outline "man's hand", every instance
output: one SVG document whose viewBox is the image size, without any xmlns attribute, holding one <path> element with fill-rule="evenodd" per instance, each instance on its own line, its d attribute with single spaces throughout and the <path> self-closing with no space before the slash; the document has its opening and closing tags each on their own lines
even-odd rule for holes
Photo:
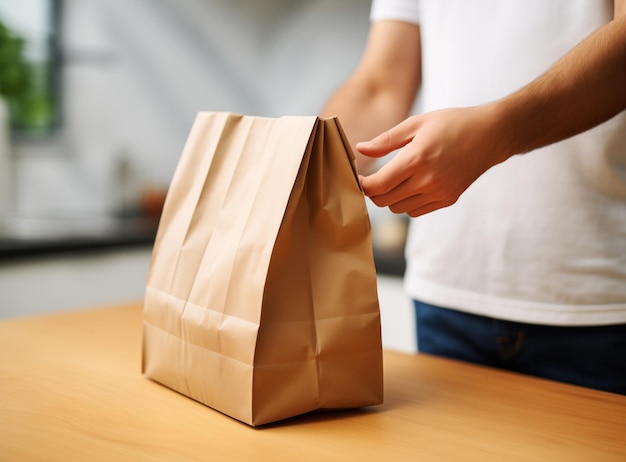
<svg viewBox="0 0 626 462">
<path fill-rule="evenodd" d="M 361 184 L 365 193 L 377 206 L 390 208 L 393 213 L 406 213 L 413 218 L 454 204 L 462 193 L 483 173 L 490 167 L 507 159 L 511 154 L 507 154 L 504 144 L 499 142 L 494 129 L 497 125 L 497 117 L 489 104 L 481 107 L 445 109 L 411 117 L 388 131 L 367 142 L 358 143 L 356 147 L 359 152 L 368 157 L 382 157 L 400 148 L 396 156 L 375 173 L 361 178 Z"/>
</svg>

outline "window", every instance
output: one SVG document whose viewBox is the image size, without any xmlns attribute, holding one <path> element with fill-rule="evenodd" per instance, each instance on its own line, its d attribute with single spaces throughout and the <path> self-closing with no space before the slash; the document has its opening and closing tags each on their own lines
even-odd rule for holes
<svg viewBox="0 0 626 462">
<path fill-rule="evenodd" d="M 60 53 L 59 47 L 60 17 L 60 0 L 0 0 L 0 84 L 13 76 L 9 94 L 3 95 L 10 108 L 13 131 L 19 136 L 42 136 L 50 133 L 60 125 Z M 19 55 L 24 59 L 21 63 L 16 60 Z"/>
</svg>

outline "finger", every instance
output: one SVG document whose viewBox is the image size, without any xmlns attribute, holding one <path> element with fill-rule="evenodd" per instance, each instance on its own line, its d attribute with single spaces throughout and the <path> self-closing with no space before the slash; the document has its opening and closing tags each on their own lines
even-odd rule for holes
<svg viewBox="0 0 626 462">
<path fill-rule="evenodd" d="M 450 205 L 449 203 L 441 200 L 434 200 L 432 195 L 427 193 L 422 194 L 417 194 L 393 203 L 389 207 L 390 211 L 396 214 L 401 214 L 405 213 L 412 217 L 416 217 Z M 379 201 L 380 197 L 371 198 L 376 205 L 380 206 L 381 201 Z"/>
<path fill-rule="evenodd" d="M 413 195 L 392 203 L 388 205 L 389 209 L 393 212 L 397 214 L 405 213 L 412 217 L 416 217 L 433 211 L 453 205 L 455 201 L 446 196 L 442 196 L 433 191 L 429 192 L 424 192 Z M 389 197 L 385 198 L 377 197 L 379 198 L 371 198 L 374 203 L 378 205 L 384 201 L 389 201 Z"/>
<path fill-rule="evenodd" d="M 434 201 L 436 202 L 431 202 L 412 210 L 406 212 L 409 216 L 415 218 L 449 206 L 450 204 L 440 201 Z"/>
<path fill-rule="evenodd" d="M 393 151 L 402 147 L 409 143 L 414 138 L 416 127 L 416 118 L 409 118 L 387 131 L 368 141 L 356 143 L 356 149 L 362 154 L 369 157 L 381 157 L 386 155 Z"/>
<path fill-rule="evenodd" d="M 413 211 L 422 209 L 422 208 L 439 201 L 433 198 L 431 194 L 416 194 L 393 203 L 388 206 L 392 212 L 397 214 L 408 213 Z"/>
<path fill-rule="evenodd" d="M 369 196 L 372 201 L 375 204 L 380 207 L 386 207 L 399 202 L 405 199 L 421 194 L 422 191 L 420 191 L 412 184 L 414 183 L 411 178 L 409 178 L 387 192 L 377 195 Z"/>
<path fill-rule="evenodd" d="M 365 194 L 370 197 L 375 196 L 379 196 L 388 193 L 401 184 L 411 176 L 411 172 L 403 158 L 400 153 L 376 172 L 368 176 L 363 177 L 361 181 L 361 185 Z"/>
<path fill-rule="evenodd" d="M 388 206 L 391 211 L 396 214 L 401 214 L 405 213 L 412 217 L 417 217 L 451 205 L 451 203 L 445 201 L 432 199 L 432 194 L 426 193 L 420 193 L 405 197 L 399 200 L 393 200 L 396 190 L 386 194 L 370 197 L 373 203 L 380 207 Z M 403 195 L 404 191 L 398 194 Z M 405 182 L 403 185 L 409 183 Z"/>
</svg>

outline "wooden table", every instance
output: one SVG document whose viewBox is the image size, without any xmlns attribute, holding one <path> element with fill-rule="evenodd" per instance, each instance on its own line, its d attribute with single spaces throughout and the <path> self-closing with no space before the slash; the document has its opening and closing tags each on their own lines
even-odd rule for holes
<svg viewBox="0 0 626 462">
<path fill-rule="evenodd" d="M 136 304 L 0 322 L 0 461 L 223 461 L 371 461 L 525 460 L 542 461 L 626 461 L 626 397 L 431 357 L 385 352 L 385 404 L 373 408 L 339 412 L 315 413 L 254 429 L 144 378 L 140 372 L 141 340 L 141 305 Z"/>
</svg>

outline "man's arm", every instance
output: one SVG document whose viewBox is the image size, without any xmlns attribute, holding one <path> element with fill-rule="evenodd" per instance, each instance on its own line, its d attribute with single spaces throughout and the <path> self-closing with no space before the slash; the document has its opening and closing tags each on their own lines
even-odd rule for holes
<svg viewBox="0 0 626 462">
<path fill-rule="evenodd" d="M 609 119 L 626 108 L 626 15 L 622 14 L 589 37 L 553 65 L 549 70 L 526 87 L 504 99 L 494 103 L 493 108 L 497 115 L 504 123 L 503 131 L 507 133 L 510 145 L 506 148 L 512 154 L 523 153 L 573 136 L 589 129 Z M 622 6 L 626 2 L 616 2 L 615 8 L 616 14 L 624 10 Z"/>
<path fill-rule="evenodd" d="M 399 154 L 377 172 L 361 180 L 365 192 L 378 206 L 389 206 L 393 212 L 417 216 L 453 204 L 469 185 L 488 169 L 516 154 L 523 153 L 573 136 L 606 121 L 626 108 L 626 1 L 618 0 L 615 9 L 618 17 L 589 36 L 557 62 L 544 74 L 514 94 L 492 103 L 470 108 L 452 108 L 412 117 L 368 142 L 358 144 L 357 149 L 366 156 L 380 157 L 401 147 Z"/>
<path fill-rule="evenodd" d="M 370 29 L 366 46 L 357 68 L 341 87 L 332 95 L 321 112 L 322 117 L 338 116 L 343 128 L 353 145 L 358 141 L 367 140 L 392 127 L 406 118 L 410 113 L 420 82 L 421 76 L 419 26 L 404 22 L 387 20 L 373 23 Z M 357 154 L 357 164 L 361 172 L 366 172 L 374 160 Z"/>
</svg>

